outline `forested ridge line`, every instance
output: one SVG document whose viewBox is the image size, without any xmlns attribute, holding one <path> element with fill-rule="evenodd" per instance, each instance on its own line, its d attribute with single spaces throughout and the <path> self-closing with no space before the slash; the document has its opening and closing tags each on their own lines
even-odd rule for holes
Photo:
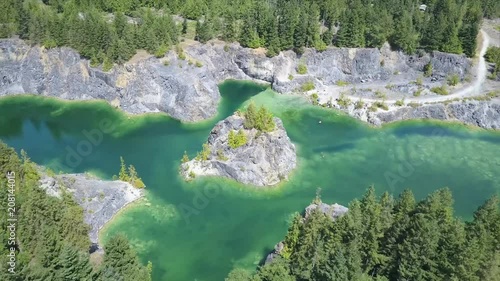
<svg viewBox="0 0 500 281">
<path fill-rule="evenodd" d="M 52 197 L 39 187 L 39 175 L 36 167 L 23 151 L 21 159 L 14 150 L 0 141 L 0 280 L 11 281 L 51 280 L 108 281 L 150 281 L 152 265 L 144 266 L 140 263 L 136 254 L 131 248 L 127 239 L 121 235 L 114 236 L 106 243 L 104 256 L 91 262 L 89 251 L 91 244 L 88 234 L 89 226 L 84 223 L 84 216 L 83 209 L 77 204 L 69 193 L 63 193 L 62 198 Z M 11 198 L 15 198 L 15 212 L 12 208 Z M 14 175 L 14 181 L 8 181 L 8 176 Z M 8 228 L 11 224 L 15 225 L 15 229 Z M 15 223 L 7 219 L 16 219 Z M 13 188 L 8 184 L 12 183 Z"/>
<path fill-rule="evenodd" d="M 494 195 L 475 211 L 471 221 L 464 221 L 454 216 L 452 193 L 447 188 L 436 191 L 417 203 L 411 191 L 406 190 L 396 200 L 387 192 L 378 198 L 372 186 L 360 200 L 354 200 L 350 203 L 348 212 L 334 221 L 317 207 L 305 220 L 301 215 L 297 214 L 290 226 L 283 242 L 283 250 L 270 262 L 259 268 L 255 273 L 239 268 L 234 269 L 225 280 L 230 281 L 276 281 L 362 280 L 367 281 L 374 280 L 381 281 L 412 280 L 439 281 L 444 280 L 477 281 L 498 281 L 500 274 L 500 222 L 499 199 Z M 321 203 L 318 197 L 314 203 Z"/>
<path fill-rule="evenodd" d="M 186 1 L 146 0 L 5 0 L 0 2 L 0 26 L 0 37 L 9 37 L 15 34 L 36 44 L 41 44 L 48 48 L 59 46 L 71 46 L 96 65 L 103 62 L 109 69 L 112 62 L 123 63 L 132 57 L 137 49 L 144 49 L 160 57 L 183 38 L 194 23 L 196 31 L 194 38 L 203 43 L 216 37 L 230 43 L 236 41 L 243 46 L 253 48 L 266 47 L 268 56 L 277 55 L 280 51 L 292 49 L 301 54 L 305 48 L 315 48 L 320 51 L 328 46 L 349 47 L 381 47 L 384 42 L 389 42 L 393 48 L 412 54 L 420 49 L 428 51 L 435 50 L 452 53 L 465 54 L 470 57 L 474 56 L 476 48 L 476 39 L 483 17 L 495 18 L 500 16 L 500 1 L 492 0 L 469 1 L 465 0 L 251 0 L 190 0 Z"/>
</svg>

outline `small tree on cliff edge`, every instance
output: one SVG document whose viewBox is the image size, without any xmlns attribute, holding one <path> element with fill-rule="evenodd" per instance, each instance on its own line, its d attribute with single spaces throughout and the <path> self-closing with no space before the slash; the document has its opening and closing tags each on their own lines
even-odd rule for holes
<svg viewBox="0 0 500 281">
<path fill-rule="evenodd" d="M 129 180 L 129 174 L 128 176 L 126 165 L 124 160 L 123 157 L 120 157 L 121 166 L 119 174 L 119 180 L 128 182 Z"/>
</svg>

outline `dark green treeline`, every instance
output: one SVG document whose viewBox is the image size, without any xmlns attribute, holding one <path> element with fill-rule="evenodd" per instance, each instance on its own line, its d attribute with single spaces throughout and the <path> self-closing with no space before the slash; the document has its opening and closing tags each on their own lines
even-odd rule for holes
<svg viewBox="0 0 500 281">
<path fill-rule="evenodd" d="M 121 63 L 129 59 L 137 49 L 145 49 L 160 56 L 171 46 L 178 43 L 180 35 L 187 32 L 189 24 L 181 19 L 174 21 L 171 14 L 179 15 L 196 25 L 196 39 L 202 42 L 217 38 L 230 42 L 237 41 L 247 48 L 266 47 L 268 56 L 275 56 L 279 51 L 292 49 L 301 54 L 306 46 L 322 50 L 331 45 L 342 47 L 380 47 L 386 40 L 396 49 L 401 49 L 408 53 L 415 53 L 418 49 L 437 50 L 454 53 L 465 53 L 468 57 L 475 54 L 476 40 L 482 17 L 500 17 L 500 2 L 496 0 L 325 0 L 187 0 L 39 0 L 5 0 L 0 2 L 0 26 L 0 37 L 8 37 L 18 33 L 23 38 L 47 47 L 70 46 L 79 51 L 83 56 L 92 59 L 93 64 L 114 62 Z M 420 5 L 427 5 L 425 11 L 420 10 Z"/>
<path fill-rule="evenodd" d="M 115 280 L 130 281 L 150 281 L 151 265 L 145 266 L 141 265 L 136 255 L 131 249 L 126 238 L 120 235 L 111 238 L 105 246 L 105 253 L 102 261 L 91 263 L 88 252 L 91 244 L 88 235 L 89 227 L 83 221 L 84 215 L 83 210 L 72 198 L 70 194 L 63 194 L 61 199 L 49 196 L 38 186 L 39 175 L 34 165 L 24 153 L 20 159 L 13 149 L 0 142 L 0 280 L 24 281 L 35 280 L 62 280 L 95 281 Z M 9 185 L 8 176 L 13 176 Z M 10 258 L 15 257 L 15 262 Z"/>
<path fill-rule="evenodd" d="M 426 280 L 495 281 L 500 275 L 500 222 L 499 201 L 497 197 L 493 197 L 478 208 L 470 222 L 464 222 L 454 217 L 452 194 L 447 188 L 436 191 L 420 202 L 416 201 L 411 191 L 404 191 L 396 201 L 386 192 L 379 199 L 375 194 L 374 188 L 370 188 L 361 200 L 355 200 L 350 203 L 348 213 L 334 222 L 319 211 L 314 211 L 305 222 L 299 214 L 295 217 L 284 240 L 284 249 L 280 256 L 272 262 L 259 268 L 255 275 L 242 269 L 234 269 L 225 281 L 251 281 L 362 280 Z"/>
</svg>

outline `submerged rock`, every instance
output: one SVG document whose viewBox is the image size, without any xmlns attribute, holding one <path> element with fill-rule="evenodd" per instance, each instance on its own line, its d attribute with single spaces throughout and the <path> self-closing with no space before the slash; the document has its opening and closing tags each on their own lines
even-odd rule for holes
<svg viewBox="0 0 500 281">
<path fill-rule="evenodd" d="M 248 130 L 244 128 L 244 118 L 237 115 L 232 115 L 224 120 L 220 121 L 212 130 L 208 139 L 208 145 L 210 152 L 207 160 L 194 159 L 188 162 L 182 164 L 181 173 L 185 179 L 189 179 L 193 176 L 221 176 L 233 179 L 244 184 L 250 184 L 258 186 L 267 186 L 274 185 L 283 180 L 288 179 L 289 174 L 296 166 L 296 150 L 294 145 L 288 137 L 280 119 L 274 118 L 276 126 L 272 132 L 261 132 L 256 129 L 252 129 Z M 231 148 L 229 144 L 229 135 L 231 130 L 236 133 L 241 129 L 246 136 L 247 140 L 246 144 L 236 148 Z"/>
<path fill-rule="evenodd" d="M 69 192 L 75 200 L 84 210 L 84 222 L 90 226 L 89 236 L 95 251 L 98 247 L 98 233 L 101 228 L 116 215 L 119 211 L 130 203 L 142 197 L 143 191 L 135 188 L 129 183 L 121 181 L 106 181 L 84 174 L 67 174 L 51 176 L 42 173 L 40 181 L 40 187 L 45 190 L 48 195 L 54 196 L 60 198 L 63 192 Z"/>
</svg>

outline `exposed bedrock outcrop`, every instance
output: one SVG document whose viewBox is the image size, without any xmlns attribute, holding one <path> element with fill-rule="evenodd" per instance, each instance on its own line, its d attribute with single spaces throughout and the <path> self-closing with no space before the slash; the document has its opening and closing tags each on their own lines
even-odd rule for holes
<svg viewBox="0 0 500 281">
<path fill-rule="evenodd" d="M 381 112 L 373 113 L 368 115 L 368 121 L 373 124 L 378 125 L 391 122 L 413 119 L 431 119 L 457 121 L 470 125 L 476 126 L 487 129 L 500 129 L 500 103 L 493 101 L 470 101 L 466 102 L 456 102 L 448 104 L 436 104 L 426 105 L 415 108 L 408 107 L 388 112 Z"/>
<path fill-rule="evenodd" d="M 232 44 L 226 49 L 223 44 L 193 44 L 183 48 L 187 59 L 181 60 L 174 51 L 170 51 L 165 58 L 159 59 L 149 56 L 135 58 L 122 66 L 115 66 L 109 73 L 89 66 L 89 62 L 70 48 L 58 48 L 47 50 L 38 46 L 31 47 L 23 41 L 15 39 L 0 40 L 0 96 L 24 93 L 56 97 L 69 100 L 83 100 L 100 99 L 105 100 L 131 114 L 154 112 L 164 112 L 173 117 L 185 121 L 198 121 L 215 116 L 220 97 L 217 84 L 227 79 L 244 79 L 270 83 L 275 91 L 282 93 L 289 93 L 300 87 L 305 81 L 311 81 L 318 85 L 333 85 L 340 80 L 356 83 L 373 80 L 387 80 L 395 71 L 412 79 L 416 78 L 422 71 L 425 64 L 432 60 L 435 79 L 443 79 L 448 73 L 456 73 L 464 77 L 471 66 L 470 61 L 463 56 L 435 52 L 421 57 L 405 55 L 399 52 L 393 52 L 386 46 L 380 50 L 376 49 L 362 49 L 330 48 L 323 52 L 307 49 L 301 57 L 290 51 L 282 52 L 277 57 L 269 58 L 261 51 L 243 48 L 236 44 Z M 296 70 L 299 64 L 304 64 L 308 69 L 306 74 L 299 75 Z"/>
<path fill-rule="evenodd" d="M 84 209 L 84 222 L 90 226 L 89 237 L 94 246 L 92 247 L 98 247 L 98 231 L 119 212 L 123 208 L 130 203 L 142 197 L 143 191 L 135 188 L 129 183 L 121 181 L 106 181 L 84 174 L 68 174 L 49 176 L 43 173 L 40 180 L 40 187 L 45 190 L 47 194 L 57 197 L 61 196 L 63 191 L 71 193 L 75 201 Z"/>
<path fill-rule="evenodd" d="M 244 129 L 244 118 L 236 115 L 233 115 L 217 123 L 211 132 L 207 142 L 210 152 L 207 160 L 195 159 L 182 164 L 181 173 L 187 180 L 195 176 L 221 176 L 233 179 L 244 184 L 251 184 L 257 186 L 267 186 L 274 185 L 283 180 L 286 180 L 291 172 L 296 166 L 296 150 L 294 145 L 288 137 L 280 119 L 274 118 L 276 126 L 272 132 L 261 132 L 255 129 Z M 247 141 L 244 145 L 234 148 L 229 145 L 229 135 L 230 131 L 237 132 L 241 129 L 246 136 Z"/>
</svg>

